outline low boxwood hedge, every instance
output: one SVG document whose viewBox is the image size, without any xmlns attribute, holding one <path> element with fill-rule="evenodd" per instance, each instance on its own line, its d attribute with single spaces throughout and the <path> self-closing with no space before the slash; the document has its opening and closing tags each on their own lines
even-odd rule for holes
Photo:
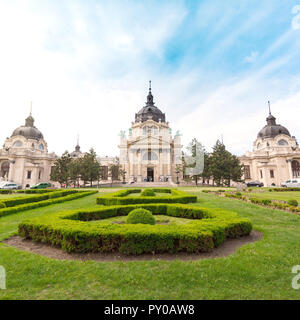
<svg viewBox="0 0 300 320">
<path fill-rule="evenodd" d="M 33 209 L 50 205 L 63 202 L 72 200 L 87 196 L 99 192 L 97 191 L 79 191 L 81 192 L 71 193 L 67 193 L 63 192 L 60 197 L 56 197 L 46 200 L 42 200 L 24 204 L 18 205 L 11 207 L 0 209 L 0 217 L 12 214 L 21 212 L 27 210 Z"/>
<path fill-rule="evenodd" d="M 241 218 L 234 212 L 218 209 L 204 208 L 182 204 L 159 204 L 141 204 L 117 206 L 103 207 L 71 211 L 67 211 L 30 219 L 22 222 L 19 226 L 19 235 L 25 238 L 61 247 L 66 252 L 92 252 L 134 254 L 151 253 L 163 253 L 188 252 L 192 253 L 208 252 L 222 243 L 228 238 L 234 238 L 247 235 L 252 231 L 252 225 L 248 219 Z M 100 220 L 112 217 L 128 215 L 134 208 L 144 208 L 156 214 L 193 219 L 193 221 L 183 225 L 161 225 L 125 224 L 121 225 L 108 222 L 98 223 L 89 223 L 90 220 Z"/>
<path fill-rule="evenodd" d="M 13 198 L 1 199 L 0 202 L 4 203 L 6 207 L 14 207 L 14 206 L 28 203 L 37 202 L 45 200 L 50 199 L 61 197 L 71 194 L 77 193 L 80 191 L 76 190 L 71 190 L 67 189 L 69 190 L 60 190 L 58 191 L 41 194 L 30 196 L 24 197 L 15 197 Z"/>
<path fill-rule="evenodd" d="M 147 196 L 131 197 L 130 194 L 133 193 L 140 193 L 143 189 L 131 189 L 123 190 L 113 193 L 101 196 L 97 198 L 97 204 L 106 205 L 106 206 L 115 205 L 141 204 L 144 203 L 182 203 L 184 204 L 197 202 L 197 197 L 189 194 L 183 191 L 175 189 L 159 188 L 153 188 L 152 190 L 156 193 L 166 193 L 169 195 L 163 196 Z"/>
</svg>

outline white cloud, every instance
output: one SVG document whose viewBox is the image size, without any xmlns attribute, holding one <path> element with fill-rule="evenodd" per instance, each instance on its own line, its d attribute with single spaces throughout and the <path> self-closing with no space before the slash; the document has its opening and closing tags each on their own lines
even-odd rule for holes
<svg viewBox="0 0 300 320">
<path fill-rule="evenodd" d="M 246 57 L 245 58 L 245 62 L 251 63 L 255 62 L 257 58 L 259 53 L 256 51 L 252 51 L 250 55 Z"/>
</svg>

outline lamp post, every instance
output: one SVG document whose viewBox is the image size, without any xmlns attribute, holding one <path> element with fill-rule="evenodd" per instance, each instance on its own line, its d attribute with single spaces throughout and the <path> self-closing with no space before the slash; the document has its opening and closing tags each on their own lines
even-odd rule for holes
<svg viewBox="0 0 300 320">
<path fill-rule="evenodd" d="M 180 171 L 178 170 L 175 171 L 176 175 L 176 184 L 179 185 L 179 175 Z"/>
<path fill-rule="evenodd" d="M 123 174 L 123 182 L 121 183 L 126 184 L 125 178 L 126 172 L 124 169 Z"/>
</svg>

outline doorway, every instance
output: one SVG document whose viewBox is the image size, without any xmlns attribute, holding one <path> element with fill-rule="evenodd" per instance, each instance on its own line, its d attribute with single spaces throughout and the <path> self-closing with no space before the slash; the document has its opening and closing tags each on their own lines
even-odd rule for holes
<svg viewBox="0 0 300 320">
<path fill-rule="evenodd" d="M 153 182 L 154 180 L 154 169 L 152 168 L 147 168 L 147 181 L 149 182 Z"/>
</svg>

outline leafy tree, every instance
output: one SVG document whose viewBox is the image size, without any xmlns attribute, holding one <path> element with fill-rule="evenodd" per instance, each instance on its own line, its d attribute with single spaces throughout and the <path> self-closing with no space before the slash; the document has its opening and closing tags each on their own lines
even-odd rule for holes
<svg viewBox="0 0 300 320">
<path fill-rule="evenodd" d="M 97 159 L 97 155 L 92 147 L 89 152 L 85 154 L 83 158 L 81 158 L 80 169 L 80 174 L 81 178 L 84 182 L 84 186 L 88 180 L 89 182 L 92 187 L 93 181 L 99 181 L 101 174 L 102 171 L 99 163 Z"/>
<path fill-rule="evenodd" d="M 209 172 L 213 178 L 217 185 L 221 185 L 225 184 L 230 186 L 231 181 L 240 181 L 243 173 L 242 166 L 240 163 L 238 158 L 234 155 L 227 151 L 224 144 L 218 140 L 213 148 L 213 151 L 209 158 Z"/>
<path fill-rule="evenodd" d="M 63 155 L 58 159 L 55 162 L 53 168 L 52 166 L 51 176 L 50 176 L 52 181 L 56 181 L 60 183 L 61 187 L 62 187 L 63 183 L 67 188 L 69 186 L 70 180 L 70 165 L 72 161 L 72 157 L 66 150 Z"/>
<path fill-rule="evenodd" d="M 187 147 L 187 150 L 190 156 L 194 159 L 194 163 L 190 163 L 186 161 L 188 157 L 184 157 L 183 167 L 185 171 L 186 168 L 195 168 L 195 166 L 199 167 L 199 163 L 196 162 L 200 162 L 203 160 L 201 154 L 199 154 L 199 150 L 201 153 L 206 151 L 205 150 L 201 143 L 195 138 L 194 137 Z M 201 170 L 201 172 L 191 175 L 192 180 L 194 180 L 196 185 L 197 186 L 198 186 L 198 182 L 201 177 L 202 177 L 203 171 Z M 201 165 L 200 168 L 203 169 Z"/>
<path fill-rule="evenodd" d="M 72 185 L 73 183 L 75 188 L 76 184 L 78 188 L 80 186 L 81 170 L 82 162 L 82 158 L 76 158 L 75 160 L 74 158 L 70 164 L 70 179 L 72 183 Z"/>
<path fill-rule="evenodd" d="M 116 162 L 112 164 L 109 165 L 109 175 L 111 178 L 111 182 L 112 184 L 114 180 L 119 180 L 121 175 L 123 174 L 123 170 L 122 170 L 120 165 L 119 160 L 120 159 L 116 158 Z"/>
</svg>

